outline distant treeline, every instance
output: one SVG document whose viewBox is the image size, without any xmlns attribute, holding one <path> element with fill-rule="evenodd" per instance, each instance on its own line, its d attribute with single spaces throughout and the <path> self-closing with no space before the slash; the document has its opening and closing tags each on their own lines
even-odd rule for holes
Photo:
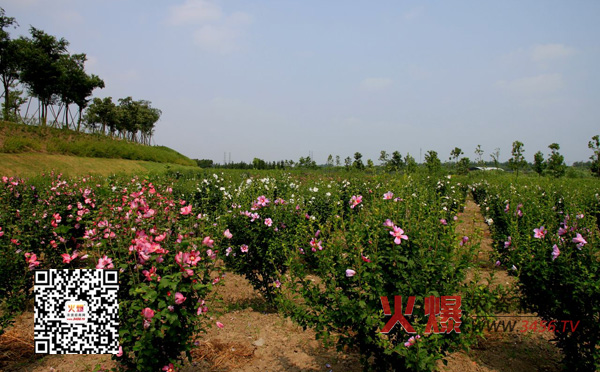
<svg viewBox="0 0 600 372">
<path fill-rule="evenodd" d="M 101 133 L 146 144 L 150 143 L 155 124 L 160 119 L 161 111 L 152 107 L 148 100 L 134 100 L 130 97 L 119 99 L 118 105 L 112 102 L 112 97 L 91 99 L 92 92 L 97 88 L 105 88 L 104 82 L 99 76 L 85 73 L 86 54 L 70 54 L 67 49 L 70 43 L 63 38 L 58 38 L 34 27 L 29 28 L 30 37 L 11 38 L 8 30 L 18 26 L 15 18 L 6 16 L 4 9 L 0 8 L 0 75 L 3 87 L 1 116 L 3 120 L 37 125 L 69 128 L 79 131 L 83 128 L 93 133 Z M 23 116 L 20 108 L 27 104 L 26 112 Z M 75 118 L 71 109 L 72 105 L 76 107 Z"/>
<path fill-rule="evenodd" d="M 518 141 L 513 142 L 512 157 L 506 162 L 500 162 L 500 148 L 490 154 L 490 162 L 483 159 L 484 152 L 479 144 L 475 150 L 476 159 L 472 161 L 467 157 L 460 157 L 464 154 L 461 148 L 456 147 L 451 151 L 448 161 L 442 162 L 439 157 L 437 152 L 432 150 L 426 152 L 424 164 L 420 164 L 408 153 L 403 157 L 399 151 L 389 153 L 383 149 L 380 153 L 378 166 L 369 158 L 364 165 L 361 153 L 355 152 L 353 159 L 349 156 L 344 159 L 343 164 L 339 155 L 335 156 L 329 154 L 326 164 L 319 165 L 310 157 L 301 157 L 296 163 L 292 160 L 284 160 L 269 162 L 255 157 L 251 163 L 244 162 L 219 164 L 209 159 L 194 159 L 201 168 L 248 169 L 313 169 L 324 168 L 354 170 L 360 171 L 367 170 L 382 170 L 388 172 L 396 172 L 413 173 L 422 168 L 433 173 L 440 171 L 444 171 L 457 174 L 464 174 L 479 167 L 493 168 L 513 171 L 518 175 L 520 171 L 532 171 L 541 175 L 547 175 L 555 177 L 561 177 L 565 175 L 568 169 L 572 170 L 579 169 L 600 177 L 600 136 L 596 135 L 588 142 L 588 147 L 594 153 L 590 157 L 591 161 L 573 163 L 572 167 L 567 167 L 564 161 L 564 157 L 559 153 L 560 147 L 557 143 L 549 144 L 550 153 L 546 159 L 540 150 L 534 154 L 533 162 L 526 162 L 524 155 L 524 144 Z"/>
</svg>

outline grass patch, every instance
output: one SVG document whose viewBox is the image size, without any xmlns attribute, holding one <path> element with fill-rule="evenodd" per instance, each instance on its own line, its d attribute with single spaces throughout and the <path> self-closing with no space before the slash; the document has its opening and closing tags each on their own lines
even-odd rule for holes
<svg viewBox="0 0 600 372">
<path fill-rule="evenodd" d="M 52 171 L 71 177 L 92 175 L 109 176 L 115 174 L 147 174 L 172 172 L 189 173 L 202 171 L 197 167 L 137 160 L 79 157 L 73 156 L 27 152 L 15 154 L 0 153 L 0 176 L 15 176 L 29 178 L 38 176 L 44 173 L 48 174 Z"/>
<path fill-rule="evenodd" d="M 164 146 L 148 146 L 119 139 L 115 139 L 99 134 L 80 133 L 67 129 L 61 129 L 46 127 L 41 127 L 5 122 L 0 122 L 0 152 L 13 154 L 17 153 L 38 152 L 83 157 L 137 160 L 193 166 L 197 165 L 195 161 L 190 159 L 174 150 Z"/>
</svg>

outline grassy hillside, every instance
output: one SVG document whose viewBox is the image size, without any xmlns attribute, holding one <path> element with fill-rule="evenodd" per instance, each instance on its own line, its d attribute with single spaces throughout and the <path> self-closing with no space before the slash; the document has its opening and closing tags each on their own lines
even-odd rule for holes
<svg viewBox="0 0 600 372">
<path fill-rule="evenodd" d="M 112 139 L 106 136 L 95 134 L 79 133 L 71 130 L 32 126 L 7 122 L 0 122 L 0 153 L 8 154 L 27 153 L 37 153 L 67 155 L 90 158 L 102 158 L 140 160 L 152 162 L 176 164 L 188 166 L 196 166 L 196 162 L 167 147 L 161 146 L 147 146 L 116 139 Z"/>
<path fill-rule="evenodd" d="M 104 176 L 115 174 L 137 174 L 160 173 L 168 171 L 179 172 L 190 172 L 200 171 L 199 167 L 195 167 L 181 165 L 135 160 L 76 157 L 77 156 L 58 155 L 39 153 L 28 153 L 10 154 L 0 153 L 0 176 L 5 176 L 34 177 L 43 173 L 48 173 L 53 170 L 56 173 L 61 173 L 66 176 L 77 176 L 94 174 Z"/>
</svg>

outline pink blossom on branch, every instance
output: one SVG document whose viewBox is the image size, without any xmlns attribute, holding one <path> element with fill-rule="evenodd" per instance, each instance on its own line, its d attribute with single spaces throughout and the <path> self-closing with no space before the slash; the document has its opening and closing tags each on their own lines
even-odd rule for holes
<svg viewBox="0 0 600 372">
<path fill-rule="evenodd" d="M 178 291 L 175 295 L 175 303 L 178 305 L 182 304 L 186 299 L 186 297 L 182 294 L 179 292 Z"/>
<path fill-rule="evenodd" d="M 184 207 L 180 208 L 180 211 L 182 215 L 189 215 L 191 213 L 192 207 L 191 205 L 186 206 L 188 207 Z"/>
<path fill-rule="evenodd" d="M 362 202 L 362 195 L 357 195 L 359 196 L 353 195 L 351 198 L 350 202 L 349 202 L 352 209 L 358 205 Z"/>
<path fill-rule="evenodd" d="M 394 240 L 395 244 L 401 244 L 401 240 L 404 239 L 404 240 L 408 240 L 408 239 L 407 235 L 404 234 L 404 230 L 396 226 L 393 226 L 393 231 L 390 231 L 390 235 L 394 236 L 395 238 Z"/>
<path fill-rule="evenodd" d="M 547 231 L 544 226 L 539 227 L 541 228 L 537 228 L 533 230 L 534 232 L 534 238 L 544 238 L 547 233 Z"/>
<path fill-rule="evenodd" d="M 555 244 L 553 247 L 552 258 L 553 262 L 560 254 L 560 251 L 557 245 Z"/>
<path fill-rule="evenodd" d="M 576 237 L 572 239 L 572 242 L 577 243 L 577 248 L 580 249 L 584 246 L 583 245 L 587 244 L 587 242 L 582 236 L 580 233 L 577 233 Z"/>
<path fill-rule="evenodd" d="M 110 269 L 114 268 L 114 266 L 111 258 L 108 258 L 105 254 L 103 257 L 99 259 L 97 266 L 96 264 L 96 269 Z"/>
</svg>

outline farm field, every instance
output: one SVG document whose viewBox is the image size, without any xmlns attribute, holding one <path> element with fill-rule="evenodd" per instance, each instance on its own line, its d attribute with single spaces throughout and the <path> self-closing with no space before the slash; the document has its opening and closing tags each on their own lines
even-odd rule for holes
<svg viewBox="0 0 600 372">
<path fill-rule="evenodd" d="M 597 180 L 556 180 L 498 175 L 459 177 L 453 176 L 264 171 L 189 172 L 180 171 L 142 177 L 110 176 L 65 177 L 50 175 L 29 180 L 4 176 L 0 185 L 0 276 L 3 300 L 0 368 L 7 370 L 97 370 L 121 366 L 139 370 L 160 370 L 171 365 L 184 371 L 347 370 L 406 368 L 410 370 L 491 371 L 560 370 L 564 365 L 579 370 L 596 370 L 599 362 L 600 251 L 598 245 L 599 196 Z M 67 269 L 86 268 L 119 269 L 119 356 L 52 355 L 40 358 L 33 353 L 33 271 L 45 268 Z M 456 324 L 429 317 L 426 303 L 442 296 L 461 296 L 460 334 L 427 332 L 427 326 L 456 329 Z M 412 314 L 404 313 L 415 333 L 409 334 L 398 324 L 386 334 L 381 333 L 389 317 L 384 315 L 380 296 L 388 296 L 392 307 L 394 295 L 402 296 L 403 306 L 415 295 Z M 526 332 L 489 330 L 488 321 L 494 317 L 523 326 L 527 318 Z M 579 321 L 578 328 L 561 328 L 561 321 Z M 181 358 L 189 350 L 192 362 Z"/>
</svg>

